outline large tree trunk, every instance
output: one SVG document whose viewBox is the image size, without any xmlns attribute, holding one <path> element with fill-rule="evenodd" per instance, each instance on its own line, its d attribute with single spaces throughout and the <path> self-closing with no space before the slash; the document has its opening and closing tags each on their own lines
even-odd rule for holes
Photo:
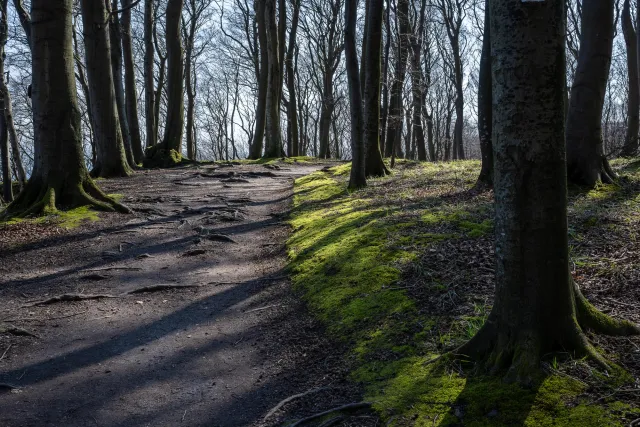
<svg viewBox="0 0 640 427">
<path fill-rule="evenodd" d="M 264 1 L 255 1 L 255 18 L 257 22 L 258 41 L 260 56 L 258 87 L 256 114 L 255 133 L 252 146 L 250 148 L 250 159 L 257 159 L 262 156 L 266 125 L 267 105 L 267 92 L 269 89 L 269 56 L 267 47 L 266 6 Z"/>
<path fill-rule="evenodd" d="M 367 37 L 365 61 L 362 65 L 365 69 L 363 124 L 364 128 L 364 142 L 366 149 L 365 173 L 366 177 L 384 176 L 389 173 L 383 161 L 380 145 L 380 101 L 382 28 L 384 5 L 384 0 L 365 0 L 369 2 L 367 21 Z"/>
<path fill-rule="evenodd" d="M 454 150 L 454 159 L 464 160 L 465 158 L 463 139 L 464 104 L 464 100 L 463 81 L 464 77 L 463 73 L 459 42 L 459 35 L 457 35 L 452 43 L 454 62 L 454 68 L 456 95 L 455 105 L 456 119 L 454 129 L 454 140 L 453 144 Z"/>
<path fill-rule="evenodd" d="M 386 140 L 389 110 L 389 81 L 388 77 L 389 73 L 389 65 L 391 41 L 390 9 L 391 11 L 390 3 L 387 3 L 384 20 L 386 31 L 386 38 L 385 42 L 381 83 L 382 97 L 382 106 L 380 114 L 380 123 L 379 128 L 380 136 L 380 140 L 379 144 L 381 153 L 386 153 Z M 363 64 L 365 63 L 363 59 Z"/>
<path fill-rule="evenodd" d="M 196 5 L 195 0 L 190 0 L 191 4 L 192 15 L 189 25 L 188 31 L 185 31 L 187 35 L 186 48 L 185 75 L 185 79 L 187 100 L 186 123 L 186 135 L 187 157 L 192 160 L 196 160 L 196 145 L 194 127 L 195 101 L 196 91 L 193 76 L 193 52 L 195 44 L 195 39 L 197 22 L 196 11 Z"/>
<path fill-rule="evenodd" d="M 348 87 L 350 100 L 351 138 L 352 166 L 350 175 L 349 188 L 354 189 L 366 186 L 365 169 L 365 157 L 363 123 L 362 100 L 357 48 L 356 47 L 357 0 L 346 0 L 345 7 L 345 64 L 347 72 Z"/>
<path fill-rule="evenodd" d="M 300 151 L 299 131 L 298 122 L 298 109 L 296 88 L 295 79 L 294 52 L 295 54 L 296 37 L 299 20 L 299 16 L 301 0 L 294 0 L 292 5 L 293 9 L 287 54 L 286 57 L 287 86 L 289 94 L 288 117 L 290 129 L 291 147 L 290 156 L 300 156 Z"/>
<path fill-rule="evenodd" d="M 413 131 L 413 136 L 417 151 L 419 161 L 427 161 L 425 137 L 424 129 L 422 125 L 422 116 L 425 87 L 425 83 L 422 68 L 421 58 L 423 37 L 426 14 L 426 0 L 421 0 L 417 28 L 412 29 L 410 44 L 412 53 L 411 58 L 411 66 L 413 114 L 411 124 Z"/>
<path fill-rule="evenodd" d="M 183 0 L 169 0 L 167 4 L 167 16 L 174 19 L 167 19 L 166 28 L 167 54 L 167 66 L 168 70 L 167 87 L 167 117 L 163 141 L 162 145 L 165 150 L 175 150 L 178 154 L 182 154 L 182 140 L 184 120 L 183 86 L 184 80 L 183 65 L 184 61 L 182 43 L 181 31 L 180 31 Z"/>
<path fill-rule="evenodd" d="M 334 103 L 333 90 L 333 74 L 327 69 L 323 77 L 324 84 L 322 96 L 322 102 L 320 120 L 320 135 L 319 158 L 331 158 L 330 139 L 330 134 L 331 124 L 335 102 Z"/>
<path fill-rule="evenodd" d="M 107 1 L 81 0 L 87 76 L 91 102 L 92 114 L 94 121 L 95 141 L 97 153 L 97 161 L 92 172 L 93 176 L 106 177 L 128 176 L 131 172 L 125 154 L 125 150 L 119 115 L 117 108 L 113 74 L 109 26 L 104 24 L 108 20 L 109 12 L 107 6 Z"/>
<path fill-rule="evenodd" d="M 627 131 L 624 144 L 621 155 L 625 157 L 631 157 L 636 155 L 638 150 L 638 139 L 640 120 L 640 97 L 638 65 L 638 42 L 631 15 L 630 8 L 630 0 L 625 0 L 622 13 L 622 26 L 626 48 L 629 91 L 627 107 L 627 114 L 628 118 Z"/>
<path fill-rule="evenodd" d="M 494 180 L 496 212 L 495 230 L 497 263 L 495 301 L 487 321 L 473 339 L 456 351 L 480 361 L 491 373 L 507 369 L 507 379 L 528 383 L 540 371 L 540 360 L 545 355 L 559 350 L 576 357 L 589 356 L 605 367 L 605 363 L 587 340 L 582 328 L 590 328 L 610 334 L 639 333 L 640 329 L 628 322 L 617 322 L 596 311 L 582 296 L 571 280 L 569 270 L 567 211 L 567 190 L 564 137 L 564 104 L 565 44 L 564 0 L 548 0 L 542 3 L 529 3 L 510 0 L 492 0 L 491 5 L 491 35 L 494 109 L 493 116 L 495 173 Z"/>
<path fill-rule="evenodd" d="M 81 118 L 77 103 L 75 78 L 73 70 L 72 23 L 72 0 L 32 0 L 31 4 L 33 20 L 39 24 L 32 26 L 32 90 L 34 137 L 34 166 L 27 186 L 7 209 L 3 216 L 23 216 L 42 213 L 52 213 L 57 209 L 88 205 L 101 209 L 129 212 L 127 208 L 113 201 L 98 189 L 89 175 L 85 165 L 82 151 Z"/>
<path fill-rule="evenodd" d="M 138 100 L 136 85 L 132 40 L 131 29 L 131 10 L 132 0 L 121 0 L 121 4 L 123 9 L 121 20 L 121 29 L 124 65 L 125 93 L 125 99 L 126 115 L 129 127 L 130 137 L 130 142 L 135 163 L 137 164 L 141 163 L 144 156 L 141 138 L 137 104 Z"/>
<path fill-rule="evenodd" d="M 571 91 L 567 122 L 566 137 L 568 172 L 569 179 L 572 183 L 593 187 L 598 182 L 611 183 L 616 177 L 612 171 L 605 156 L 602 137 L 601 121 L 607 82 L 610 68 L 614 33 L 614 0 L 584 0 L 582 11 L 582 27 L 578 63 Z"/>
<path fill-rule="evenodd" d="M 279 52 L 279 39 L 278 26 L 276 22 L 276 7 L 275 0 L 265 0 L 265 11 L 267 42 L 268 66 L 268 87 L 266 101 L 266 144 L 264 156 L 268 158 L 280 157 L 282 153 L 282 140 L 280 120 L 280 106 L 281 88 Z"/>
<path fill-rule="evenodd" d="M 11 202 L 13 199 L 12 182 L 9 151 L 8 133 L 5 115 L 0 115 L 0 162 L 2 165 L 2 182 L 3 180 L 2 197 L 6 203 Z"/>
<path fill-rule="evenodd" d="M 476 187 L 491 187 L 493 184 L 493 160 L 492 137 L 492 87 L 491 64 L 491 42 L 489 0 L 485 0 L 484 29 L 483 42 L 480 62 L 478 96 L 478 128 L 480 144 L 482 164 L 481 171 L 477 182 Z"/>
<path fill-rule="evenodd" d="M 392 86 L 387 128 L 387 135 L 385 143 L 385 156 L 389 157 L 393 154 L 399 158 L 403 158 L 402 147 L 403 113 L 403 88 L 407 65 L 408 51 L 409 45 L 407 36 L 409 33 L 409 0 L 398 0 L 397 10 L 398 32 L 398 48 L 395 67 L 395 74 Z"/>
<path fill-rule="evenodd" d="M 144 60 L 145 120 L 146 143 L 147 149 L 157 143 L 157 123 L 155 119 L 155 105 L 154 60 L 155 52 L 153 40 L 154 27 L 154 0 L 145 0 L 144 17 Z"/>
<path fill-rule="evenodd" d="M 129 124 L 126 109 L 125 92 L 123 78 L 123 62 L 122 39 L 120 20 L 118 14 L 111 14 L 110 10 L 118 10 L 118 0 L 113 0 L 111 9 L 109 7 L 109 0 L 105 0 L 107 8 L 107 13 L 111 15 L 109 22 L 111 51 L 111 65 L 113 69 L 113 81 L 115 89 L 116 103 L 121 131 L 123 141 L 127 160 L 130 167 L 134 168 L 136 164 L 133 154 Z"/>
</svg>

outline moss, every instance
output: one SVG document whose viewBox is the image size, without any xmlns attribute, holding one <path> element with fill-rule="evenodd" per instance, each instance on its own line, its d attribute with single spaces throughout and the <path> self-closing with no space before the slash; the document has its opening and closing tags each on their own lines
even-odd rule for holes
<svg viewBox="0 0 640 427">
<path fill-rule="evenodd" d="M 365 189 L 353 193 L 347 192 L 349 165 L 342 165 L 301 178 L 296 181 L 291 223 L 294 232 L 288 242 L 289 267 L 295 287 L 303 294 L 314 314 L 324 322 L 332 336 L 351 346 L 352 380 L 362 384 L 366 392 L 365 398 L 375 402 L 375 408 L 390 425 L 442 426 L 453 425 L 478 426 L 621 426 L 623 417 L 638 411 L 623 403 L 604 400 L 591 405 L 582 383 L 560 375 L 541 377 L 532 389 L 504 383 L 494 377 L 468 376 L 457 367 L 441 363 L 425 364 L 441 351 L 462 342 L 475 334 L 486 320 L 491 307 L 484 303 L 475 305 L 468 315 L 448 320 L 423 311 L 402 284 L 403 271 L 425 251 L 434 250 L 443 242 L 453 239 L 489 236 L 493 233 L 490 198 L 443 202 L 442 189 L 458 188 L 462 192 L 474 185 L 480 164 L 475 161 L 443 164 L 409 163 L 390 178 L 381 178 Z M 423 291 L 433 293 L 448 292 L 450 284 L 429 274 L 420 280 Z M 429 186 L 436 188 L 433 199 L 424 189 Z M 393 179 L 393 190 L 384 191 L 389 181 Z M 619 379 L 630 380 L 621 373 Z"/>
<path fill-rule="evenodd" d="M 168 168 L 180 165 L 182 161 L 182 155 L 173 149 L 169 150 L 162 148 L 162 144 L 158 144 L 145 149 L 145 156 L 143 160 L 143 167 L 148 168 Z"/>
</svg>

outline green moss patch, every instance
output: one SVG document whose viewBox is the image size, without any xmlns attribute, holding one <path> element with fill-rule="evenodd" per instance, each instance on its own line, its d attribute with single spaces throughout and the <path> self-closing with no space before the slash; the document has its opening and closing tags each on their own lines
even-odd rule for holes
<svg viewBox="0 0 640 427">
<path fill-rule="evenodd" d="M 472 375 L 456 364 L 427 362 L 473 336 L 485 321 L 490 310 L 493 287 L 493 210 L 491 193 L 473 194 L 470 190 L 479 171 L 479 161 L 438 164 L 405 162 L 389 177 L 372 180 L 367 188 L 354 192 L 347 191 L 349 165 L 342 165 L 301 178 L 296 181 L 291 224 L 294 231 L 288 242 L 290 269 L 295 288 L 302 293 L 314 314 L 324 322 L 330 334 L 349 346 L 353 380 L 361 384 L 383 420 L 393 426 L 623 426 L 640 416 L 637 406 L 617 398 L 612 383 L 598 390 L 566 373 L 574 369 L 589 369 L 583 361 L 556 361 L 531 389 L 504 383 L 500 378 Z M 584 204 L 597 200 L 589 195 Z M 592 377 L 601 385 L 606 382 Z"/>
</svg>

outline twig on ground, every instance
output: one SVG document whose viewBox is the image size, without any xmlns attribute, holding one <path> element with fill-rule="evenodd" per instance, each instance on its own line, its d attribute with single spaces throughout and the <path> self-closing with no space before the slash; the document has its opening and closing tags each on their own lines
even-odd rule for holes
<svg viewBox="0 0 640 427">
<path fill-rule="evenodd" d="M 271 305 L 257 308 L 250 310 L 245 311 L 245 313 L 249 313 L 259 311 L 265 310 L 271 308 L 278 307 L 281 305 L 277 304 L 273 304 L 275 305 Z"/>
<path fill-rule="evenodd" d="M 129 295 L 143 293 L 157 292 L 162 291 L 174 289 L 191 288 L 197 288 L 202 286 L 200 285 L 182 285 L 162 284 L 154 285 L 146 286 L 134 289 L 124 293 L 123 295 Z"/>
<path fill-rule="evenodd" d="M 37 306 L 48 305 L 53 304 L 59 302 L 80 301 L 85 300 L 94 300 L 110 298 L 118 298 L 118 296 L 107 294 L 63 294 L 44 300 L 34 301 L 22 306 L 23 307 L 32 307 Z"/>
<path fill-rule="evenodd" d="M 292 401 L 303 397 L 326 389 L 326 387 L 319 388 L 314 388 L 302 393 L 296 394 L 286 398 L 281 401 L 267 413 L 263 419 L 263 422 L 270 418 L 272 416 L 286 404 Z"/>
<path fill-rule="evenodd" d="M 113 270 L 134 271 L 138 271 L 142 270 L 142 268 L 134 267 L 106 267 L 108 268 L 92 269 L 88 269 L 82 270 L 80 271 L 87 272 L 94 272 L 109 271 Z"/>
<path fill-rule="evenodd" d="M 348 411 L 348 412 L 361 410 L 366 409 L 371 409 L 372 403 L 370 402 L 361 402 L 357 403 L 353 403 L 334 408 L 323 412 L 317 413 L 308 417 L 302 419 L 290 425 L 289 427 L 297 427 L 306 424 L 311 421 L 333 414 L 337 412 L 341 412 Z"/>
<path fill-rule="evenodd" d="M 2 361 L 12 346 L 10 343 L 9 346 L 7 348 L 0 357 L 0 361 Z"/>
</svg>

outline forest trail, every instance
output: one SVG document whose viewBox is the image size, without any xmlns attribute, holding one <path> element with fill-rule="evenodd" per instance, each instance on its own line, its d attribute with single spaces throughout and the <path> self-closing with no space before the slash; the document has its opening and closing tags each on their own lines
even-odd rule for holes
<svg viewBox="0 0 640 427">
<path fill-rule="evenodd" d="M 0 334 L 0 382 L 19 388 L 14 390 L 0 389 L 0 426 L 242 426 L 275 424 L 277 415 L 263 423 L 263 416 L 283 398 L 318 387 L 336 387 L 342 377 L 338 352 L 332 350 L 321 331 L 292 292 L 283 270 L 286 260 L 284 246 L 290 228 L 284 221 L 290 208 L 294 178 L 320 169 L 323 165 L 282 165 L 278 168 L 260 165 L 213 165 L 138 172 L 133 178 L 99 181 L 106 192 L 122 194 L 122 201 L 136 211 L 134 215 L 101 214 L 101 221 L 88 223 L 60 234 L 39 227 L 23 236 L 29 242 L 12 246 L 0 237 L 1 252 L 0 275 L 0 321 L 32 333 L 34 337 Z M 344 383 L 328 393 L 318 393 L 305 408 L 313 411 L 319 401 L 346 402 L 354 392 Z M 96 299 L 54 302 L 51 298 L 64 295 L 69 299 L 94 295 Z M 177 289 L 142 288 L 159 285 L 186 287 Z"/>
</svg>

